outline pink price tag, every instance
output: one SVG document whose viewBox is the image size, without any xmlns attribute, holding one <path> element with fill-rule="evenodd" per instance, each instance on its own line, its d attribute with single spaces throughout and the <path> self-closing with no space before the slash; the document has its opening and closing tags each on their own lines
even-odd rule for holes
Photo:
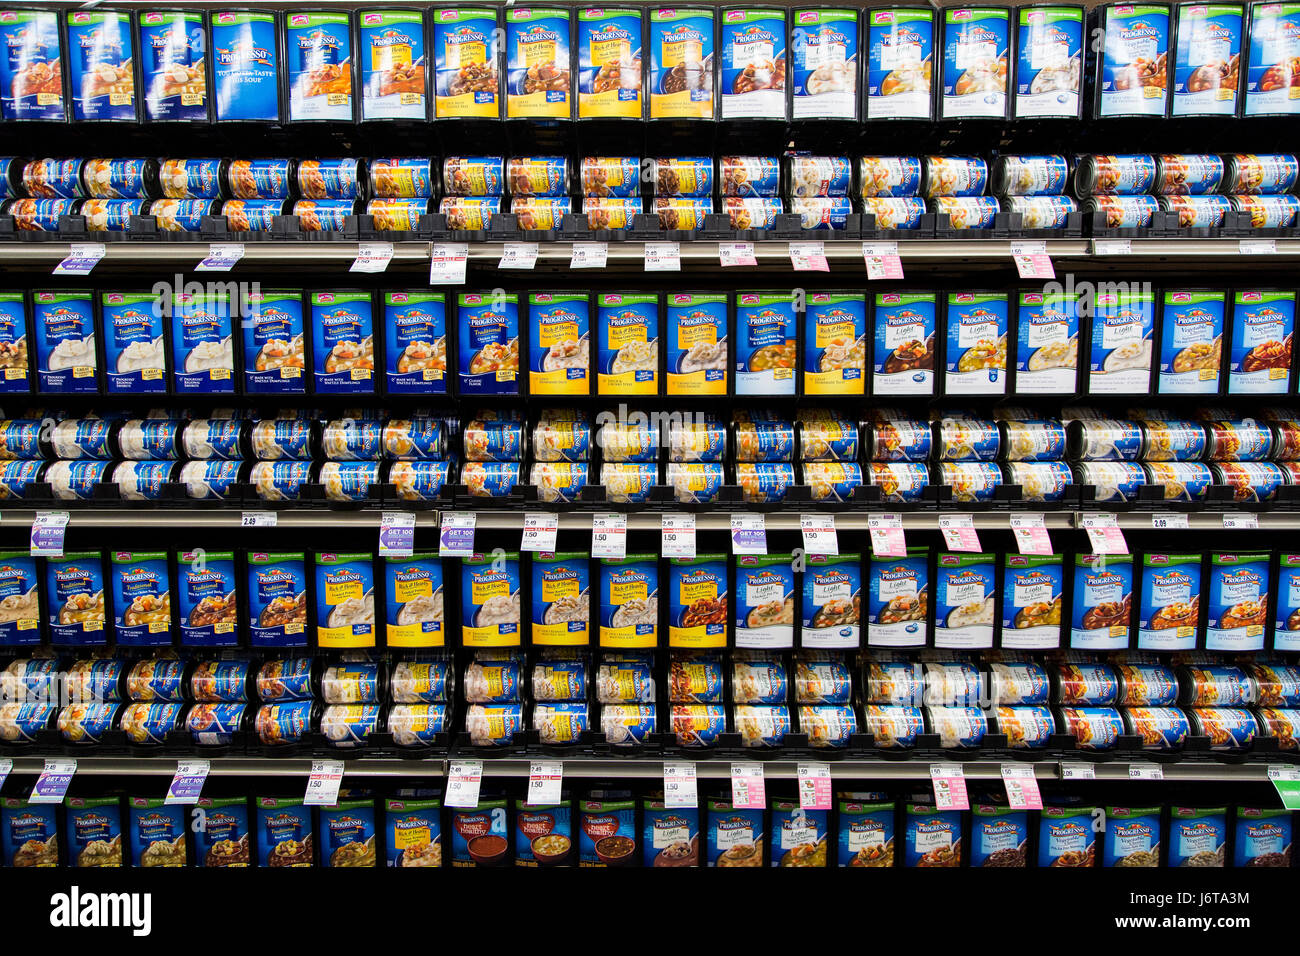
<svg viewBox="0 0 1300 956">
<path fill-rule="evenodd" d="M 1031 279 L 1055 279 L 1054 268 L 1050 256 L 1043 254 L 1036 254 L 1030 255 L 1020 254 L 1014 256 L 1015 261 L 1020 278 Z"/>
<path fill-rule="evenodd" d="M 1003 766 L 1001 770 L 1009 806 L 1013 809 L 1024 809 L 1041 810 L 1043 807 L 1041 795 L 1032 767 Z"/>
<path fill-rule="evenodd" d="M 902 280 L 904 277 L 901 257 L 897 255 L 869 255 L 864 257 L 867 271 L 868 280 Z"/>
<path fill-rule="evenodd" d="M 765 786 L 762 764 L 732 763 L 731 768 L 732 798 L 733 809 L 766 809 Z"/>
<path fill-rule="evenodd" d="M 978 552 L 982 551 L 978 535 L 967 515 L 959 518 L 940 518 L 939 522 L 942 535 L 949 550 L 967 552 Z"/>
<path fill-rule="evenodd" d="M 790 242 L 789 247 L 789 254 L 794 271 L 814 271 L 829 272 L 829 265 L 824 253 L 824 246 L 822 242 L 811 241 L 809 242 Z"/>
<path fill-rule="evenodd" d="M 873 553 L 879 556 L 890 557 L 907 557 L 907 551 L 904 533 L 902 528 L 871 528 L 870 534 Z"/>
<path fill-rule="evenodd" d="M 1020 554 L 1052 555 L 1050 539 L 1046 530 L 1043 516 L 1039 514 L 1022 514 L 1010 516 L 1010 523 Z"/>
<path fill-rule="evenodd" d="M 808 764 L 800 763 L 797 767 L 800 803 L 801 809 L 827 810 L 831 809 L 832 799 L 832 786 L 830 768 L 827 764 Z"/>
<path fill-rule="evenodd" d="M 969 810 L 969 803 L 965 779 L 959 767 L 953 768 L 955 772 L 950 774 L 942 765 L 936 765 L 931 768 L 932 781 L 936 810 Z"/>
<path fill-rule="evenodd" d="M 1093 553 L 1101 555 L 1123 555 L 1129 553 L 1128 546 L 1121 530 L 1116 526 L 1105 526 L 1103 527 L 1090 527 L 1086 529 L 1091 545 Z"/>
</svg>

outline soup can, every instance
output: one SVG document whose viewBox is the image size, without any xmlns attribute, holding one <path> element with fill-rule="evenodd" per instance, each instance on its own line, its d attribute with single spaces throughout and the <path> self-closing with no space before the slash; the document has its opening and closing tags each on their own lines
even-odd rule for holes
<svg viewBox="0 0 1300 956">
<path fill-rule="evenodd" d="M 1199 196 L 1218 192 L 1225 174 L 1225 163 L 1221 157 L 1213 154 L 1165 154 L 1156 156 L 1157 172 L 1154 192 L 1165 196 L 1184 195 Z"/>
<path fill-rule="evenodd" d="M 1259 195 L 1282 194 L 1292 192 L 1300 175 L 1300 162 L 1294 154 L 1230 154 L 1225 157 L 1224 193 L 1232 195 Z"/>
<path fill-rule="evenodd" d="M 1177 224 L 1179 228 L 1195 228 L 1216 227 L 1222 225 L 1226 214 L 1232 210 L 1232 204 L 1228 197 L 1216 195 L 1205 195 L 1183 196 L 1159 196 L 1158 201 L 1161 210 L 1177 215 Z"/>
<path fill-rule="evenodd" d="M 722 156 L 718 160 L 719 194 L 724 197 L 749 198 L 775 198 L 780 192 L 780 163 L 776 157 L 745 156 Z"/>
<path fill-rule="evenodd" d="M 1130 462 L 1081 462 L 1075 466 L 1076 484 L 1093 486 L 1096 501 L 1123 502 L 1136 500 L 1140 488 L 1146 484 L 1146 473 L 1141 464 Z"/>
<path fill-rule="evenodd" d="M 991 179 L 991 191 L 996 195 L 1004 197 L 1029 197 L 1058 196 L 1064 194 L 1068 180 L 1069 165 L 1065 157 L 1060 155 L 1012 155 L 1000 157 L 994 162 Z"/>
<path fill-rule="evenodd" d="M 858 172 L 859 194 L 862 198 L 885 198 L 918 197 L 921 191 L 922 179 L 922 165 L 920 157 L 906 156 L 863 156 L 858 159 Z"/>
<path fill-rule="evenodd" d="M 354 158 L 316 159 L 298 161 L 295 175 L 299 195 L 304 199 L 321 200 L 353 200 L 365 197 L 365 161 Z"/>
<path fill-rule="evenodd" d="M 504 161 L 502 157 L 447 157 L 443 160 L 442 177 L 444 196 L 467 196 L 478 197 L 501 196 L 504 191 Z"/>
<path fill-rule="evenodd" d="M 635 157 L 588 157 L 581 158 L 579 172 L 582 195 L 593 197 L 633 197 L 641 195 L 641 161 Z M 676 193 L 669 191 L 661 194 L 668 195 L 691 195 L 691 193 Z M 707 169 L 711 177 L 712 164 L 710 159 Z M 655 169 L 653 160 L 651 170 Z"/>
<path fill-rule="evenodd" d="M 1090 461 L 1137 461 L 1141 456 L 1145 441 L 1143 429 L 1137 422 L 1096 419 L 1074 419 L 1067 428 L 1067 455 L 1072 459 Z"/>
<path fill-rule="evenodd" d="M 1142 154 L 1121 155 L 1089 155 L 1081 157 L 1077 165 L 1075 175 L 1075 194 L 1081 198 L 1096 196 L 1135 196 L 1152 192 L 1157 182 L 1157 164 L 1154 156 Z"/>
<path fill-rule="evenodd" d="M 1081 211 L 1086 215 L 1103 215 L 1105 228 L 1145 228 L 1151 226 L 1154 214 L 1161 208 L 1157 198 L 1149 195 L 1121 196 L 1102 195 L 1087 199 L 1082 203 Z"/>
<path fill-rule="evenodd" d="M 996 215 L 1001 211 L 999 201 L 993 197 L 976 196 L 972 197 L 936 197 L 930 201 L 930 210 L 936 214 L 948 216 L 950 229 L 987 229 L 993 227 Z"/>
<path fill-rule="evenodd" d="M 1288 194 L 1255 196 L 1249 195 L 1236 195 L 1229 197 L 1234 211 L 1249 214 L 1251 228 L 1290 228 L 1295 226 L 1300 218 L 1300 197 Z"/>
<path fill-rule="evenodd" d="M 922 195 L 931 199 L 939 197 L 983 197 L 988 180 L 988 165 L 982 158 L 973 157 L 927 156 L 924 159 L 924 174 Z"/>
<path fill-rule="evenodd" d="M 1238 421 L 1212 421 L 1205 424 L 1207 437 L 1206 450 L 1206 460 L 1213 462 L 1261 462 L 1270 458 L 1274 447 L 1274 433 L 1266 422 L 1249 419 Z"/>
<path fill-rule="evenodd" d="M 369 178 L 372 197 L 382 199 L 428 199 L 433 197 L 434 175 L 432 159 L 426 158 L 386 158 L 369 160 Z"/>
<path fill-rule="evenodd" d="M 734 732 L 740 735 L 743 747 L 780 747 L 791 728 L 791 715 L 789 706 L 783 704 L 772 706 L 737 705 L 733 707 Z"/>
<path fill-rule="evenodd" d="M 1067 225 L 1069 216 L 1078 211 L 1078 204 L 1069 196 L 1032 196 L 1030 197 L 1008 197 L 1002 202 L 1003 211 L 1021 216 L 1021 228 L 1028 229 L 1061 229 Z"/>
</svg>

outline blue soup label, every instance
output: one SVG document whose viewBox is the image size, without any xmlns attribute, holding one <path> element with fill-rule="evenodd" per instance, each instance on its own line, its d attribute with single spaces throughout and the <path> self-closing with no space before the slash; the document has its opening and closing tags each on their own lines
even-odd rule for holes
<svg viewBox="0 0 1300 956">
<path fill-rule="evenodd" d="M 306 563 L 304 553 L 269 553 L 253 552 L 248 557 L 247 597 L 250 617 L 249 626 L 250 645 L 257 647 L 298 647 L 307 645 L 306 623 L 307 616 Z"/>
<path fill-rule="evenodd" d="M 1149 292 L 1104 292 L 1097 295 L 1094 307 L 1090 353 L 1089 391 L 1098 394 L 1147 394 L 1149 390 L 1153 345 L 1154 315 L 1154 294 Z"/>
<path fill-rule="evenodd" d="M 302 294 L 297 291 L 268 291 L 251 293 L 247 297 L 242 325 L 244 380 L 245 392 L 255 394 L 304 394 L 306 387 L 306 362 Z"/>
<path fill-rule="evenodd" d="M 795 580 L 789 557 L 776 555 L 762 556 L 743 555 L 736 558 L 736 646 L 742 648 L 787 648 L 793 646 L 794 630 Z"/>
<path fill-rule="evenodd" d="M 1231 318 L 1227 389 L 1229 394 L 1284 394 L 1289 390 L 1292 356 L 1290 344 L 1295 329 L 1296 295 L 1290 291 L 1275 291 L 1237 290 L 1233 296 L 1233 309 Z"/>
<path fill-rule="evenodd" d="M 224 798 L 212 798 L 204 797 L 199 799 L 198 808 L 202 810 L 203 828 L 194 827 L 195 865 L 203 867 L 247 867 L 251 865 L 249 815 L 246 797 Z"/>
<path fill-rule="evenodd" d="M 866 119 L 931 119 L 933 110 L 931 93 L 934 43 L 934 14 L 932 10 L 900 8 L 896 9 L 871 9 L 866 11 Z"/>
<path fill-rule="evenodd" d="M 1130 619 L 1133 559 L 1131 555 L 1104 555 L 1078 554 L 1075 559 L 1073 578 L 1073 599 L 1071 615 L 1071 647 L 1077 649 L 1118 649 L 1128 647 L 1130 636 Z"/>
<path fill-rule="evenodd" d="M 878 293 L 875 298 L 875 334 L 873 360 L 872 393 L 877 396 L 896 395 L 930 395 L 935 392 L 934 355 L 937 303 L 935 293 Z"/>
<path fill-rule="evenodd" d="M 1172 82 L 1172 116 L 1235 116 L 1237 112 L 1239 64 L 1244 22 L 1243 4 L 1203 4 L 1185 3 L 1177 5 L 1176 46 Z"/>
<path fill-rule="evenodd" d="M 1300 54 L 1300 3 L 1255 2 L 1251 4 L 1250 32 L 1246 57 L 1243 116 L 1272 115 L 1290 115 L 1300 112 L 1300 99 L 1292 95 L 1294 71 L 1291 65 Z"/>
<path fill-rule="evenodd" d="M 929 594 L 929 563 L 927 550 L 911 548 L 906 558 L 872 555 L 868 565 L 868 606 L 866 622 L 868 646 L 885 647 L 920 647 L 926 644 Z"/>
<path fill-rule="evenodd" d="M 1006 8 L 981 8 L 961 7 L 943 11 L 943 42 L 941 118 L 1001 118 L 1005 116 L 1010 46 L 1010 11 Z"/>
<path fill-rule="evenodd" d="M 127 831 L 130 850 L 130 865 L 136 867 L 181 867 L 187 865 L 187 833 L 188 829 L 187 810 L 183 805 L 167 804 L 160 798 L 137 798 L 129 799 L 127 825 Z"/>
<path fill-rule="evenodd" d="M 1231 554 L 1215 553 L 1210 556 L 1208 591 L 1208 608 L 1206 650 L 1247 651 L 1262 650 L 1264 645 L 1270 587 L 1270 556 L 1266 554 Z"/>
<path fill-rule="evenodd" d="M 992 648 L 996 611 L 996 556 L 992 554 L 967 555 L 944 552 L 937 555 L 935 589 L 935 646 L 942 648 Z"/>
<path fill-rule="evenodd" d="M 238 640 L 237 624 L 238 610 L 236 587 L 235 557 L 233 552 L 183 552 L 178 555 L 176 582 L 176 598 L 181 642 L 182 646 L 234 646 Z"/>
<path fill-rule="evenodd" d="M 226 294 L 195 295 L 183 293 L 174 296 L 171 307 L 171 330 L 174 391 L 178 394 L 234 394 L 233 303 Z"/>
<path fill-rule="evenodd" d="M 1062 633 L 1062 611 L 1064 588 L 1064 560 L 1061 554 L 1043 555 L 1007 554 L 1004 561 L 1001 647 L 1023 649 L 1050 649 L 1059 647 Z"/>
<path fill-rule="evenodd" d="M 75 867 L 123 867 L 122 826 L 121 808 L 118 797 L 86 798 L 67 798 L 65 809 L 68 865 Z"/>
<path fill-rule="evenodd" d="M 856 552 L 837 555 L 810 555 L 803 576 L 801 610 L 801 645 L 807 648 L 857 648 L 860 639 L 861 555 Z"/>
<path fill-rule="evenodd" d="M 0 291 L 0 392 L 30 392 L 29 340 L 28 331 L 28 312 L 25 295 L 20 291 Z"/>
<path fill-rule="evenodd" d="M 6 55 L 0 62 L 0 110 L 7 121 L 32 120 L 65 121 L 67 108 L 64 96 L 64 75 L 66 67 L 63 61 L 58 12 L 44 10 L 0 10 L 0 29 L 5 41 Z"/>
<path fill-rule="evenodd" d="M 255 829 L 257 846 L 257 866 L 262 867 L 310 867 L 315 865 L 314 808 L 304 805 L 302 799 L 257 798 L 256 803 Z"/>
<path fill-rule="evenodd" d="M 362 93 L 361 120 L 425 120 L 428 114 L 427 58 L 422 10 L 362 10 L 358 12 L 357 45 Z"/>
<path fill-rule="evenodd" d="M 61 558 L 46 558 L 46 596 L 48 611 L 47 621 L 51 640 L 55 645 L 76 646 L 106 644 L 104 576 L 102 556 L 99 552 L 64 553 Z"/>
<path fill-rule="evenodd" d="M 601 293 L 596 300 L 597 352 L 597 393 L 604 395 L 656 395 L 659 391 L 659 296 L 655 294 Z"/>
<path fill-rule="evenodd" d="M 658 645 L 659 599 L 657 556 L 653 555 L 628 555 L 624 560 L 602 560 L 600 567 L 600 608 L 599 645 L 608 648 L 652 648 Z"/>
<path fill-rule="evenodd" d="M 587 555 L 580 553 L 538 553 L 533 556 L 532 571 L 531 639 L 534 645 L 586 645 L 589 641 L 589 625 L 590 575 Z"/>
<path fill-rule="evenodd" d="M 589 368 L 591 355 L 590 304 L 587 294 L 537 293 L 528 296 L 529 372 L 529 388 L 532 395 L 588 395 L 590 390 Z"/>
<path fill-rule="evenodd" d="M 1287 651 L 1300 649 L 1300 555 L 1283 552 L 1279 558 L 1279 573 L 1273 639 L 1273 650 Z"/>
<path fill-rule="evenodd" d="M 436 647 L 445 645 L 445 608 L 441 559 L 437 555 L 419 554 L 405 559 L 389 558 L 385 559 L 386 612 L 386 639 L 388 647 Z"/>
<path fill-rule="evenodd" d="M 760 809 L 734 809 L 729 802 L 712 798 L 708 802 L 705 847 L 705 864 L 710 867 L 761 866 L 763 861 L 764 839 L 764 811 Z"/>
<path fill-rule="evenodd" d="M 370 393 L 375 391 L 374 333 L 371 294 L 367 292 L 313 292 L 310 297 L 313 356 L 313 380 L 316 393 Z"/>
<path fill-rule="evenodd" d="M 212 14 L 210 31 L 217 121 L 257 121 L 276 122 L 280 120 L 278 47 L 275 15 L 268 12 L 217 12 Z"/>
<path fill-rule="evenodd" d="M 787 28 L 785 11 L 773 9 L 740 9 L 722 10 L 719 49 L 721 61 L 721 118 L 726 119 L 784 119 L 786 112 Z"/>
<path fill-rule="evenodd" d="M 1155 867 L 1159 865 L 1159 851 L 1162 840 L 1161 807 L 1133 808 L 1107 807 L 1102 865 L 1106 867 L 1121 866 L 1136 866 Z"/>
<path fill-rule="evenodd" d="M 96 393 L 98 389 L 98 348 L 92 296 L 87 292 L 64 293 L 37 291 L 33 293 L 33 316 L 36 346 L 37 391 L 53 393 Z"/>
<path fill-rule="evenodd" d="M 500 118 L 500 72 L 502 31 L 497 27 L 497 10 L 489 8 L 438 8 L 432 12 L 431 34 L 435 72 L 435 118 Z"/>
<path fill-rule="evenodd" d="M 1226 291 L 1184 291 L 1166 290 L 1163 299 L 1160 359 L 1156 391 L 1161 394 L 1217 394 L 1219 390 L 1226 300 Z"/>
<path fill-rule="evenodd" d="M 373 867 L 377 865 L 375 808 L 373 799 L 358 800 L 342 800 L 332 807 L 321 807 L 319 811 L 320 847 L 321 865 L 325 867 Z"/>
<path fill-rule="evenodd" d="M 290 121 L 331 120 L 349 122 L 353 119 L 353 74 L 357 59 L 352 48 L 351 17 L 347 12 L 319 12 L 301 13 L 290 11 L 285 15 L 285 54 L 288 61 L 288 107 Z"/>
<path fill-rule="evenodd" d="M 975 867 L 1012 866 L 1025 866 L 1028 840 L 1028 812 L 990 805 L 977 805 L 972 808 L 970 843 L 970 866 Z"/>
<path fill-rule="evenodd" d="M 1008 308 L 1007 294 L 949 293 L 947 306 L 946 367 L 944 389 L 947 394 L 1004 394 L 1006 390 L 1006 359 Z"/>
<path fill-rule="evenodd" d="M 798 326 L 798 310 L 793 296 L 789 294 L 740 292 L 736 294 L 735 389 L 737 395 L 796 395 L 796 330 Z"/>
<path fill-rule="evenodd" d="M 463 293 L 457 296 L 459 334 L 458 363 L 458 386 L 461 394 L 519 394 L 519 329 L 518 296 L 513 294 L 498 296 Z"/>
<path fill-rule="evenodd" d="M 1058 394 L 1075 392 L 1077 378 L 1079 318 L 1075 297 L 1050 297 L 1038 292 L 1023 292 L 1018 294 L 1016 370 L 1015 377 L 1016 394 Z"/>
<path fill-rule="evenodd" d="M 138 553 L 114 551 L 111 555 L 112 577 L 112 598 L 114 614 L 114 633 L 119 646 L 169 646 L 172 642 L 172 615 L 168 558 L 166 552 Z"/>
<path fill-rule="evenodd" d="M 101 314 L 104 330 L 105 374 L 107 391 L 111 393 L 166 393 L 167 385 L 164 352 L 164 330 L 159 298 L 150 294 L 133 294 L 106 292 L 101 297 Z"/>
<path fill-rule="evenodd" d="M 204 122 L 208 121 L 207 52 L 206 35 L 202 13 L 178 11 L 146 11 L 139 14 L 139 41 L 145 116 L 148 121 L 187 121 Z"/>
<path fill-rule="evenodd" d="M 571 68 L 571 10 L 559 8 L 507 8 L 505 16 L 507 69 L 506 114 L 507 118 L 569 119 L 572 113 L 573 87 Z"/>
<path fill-rule="evenodd" d="M 959 867 L 962 855 L 962 812 L 952 810 L 939 810 L 930 805 L 907 804 L 906 809 L 904 838 L 903 865 L 907 867 Z"/>
<path fill-rule="evenodd" d="M 445 394 L 447 390 L 446 300 L 444 293 L 417 291 L 383 293 L 383 321 L 385 332 L 386 387 L 389 393 Z"/>
<path fill-rule="evenodd" d="M 25 552 L 7 552 L 0 555 L 0 607 L 7 609 L 0 624 L 0 646 L 12 646 L 36 644 L 40 643 L 40 630 L 36 560 Z"/>
<path fill-rule="evenodd" d="M 704 395 L 727 395 L 728 342 L 728 296 L 724 293 L 669 293 L 666 298 L 666 389 L 669 396 Z"/>
<path fill-rule="evenodd" d="M 790 50 L 791 54 L 792 119 L 831 119 L 852 120 L 857 117 L 857 99 L 859 12 L 855 9 L 815 8 L 792 10 Z"/>
<path fill-rule="evenodd" d="M 1041 117 L 1058 118 L 1076 118 L 1079 114 L 1083 59 L 1083 8 L 1070 6 L 1021 7 L 1018 11 L 1017 57 L 1015 77 L 1014 117 L 1020 119 Z"/>
<path fill-rule="evenodd" d="M 1194 650 L 1198 642 L 1202 563 L 1202 556 L 1197 554 L 1148 553 L 1143 556 L 1140 599 L 1138 617 L 1138 647 L 1147 651 Z"/>
<path fill-rule="evenodd" d="M 135 121 L 137 117 L 137 93 L 135 79 L 135 55 L 130 16 L 128 12 L 75 10 L 67 13 L 70 86 L 74 121 Z"/>
<path fill-rule="evenodd" d="M 1293 815 L 1291 810 L 1283 809 L 1240 807 L 1236 810 L 1234 825 L 1234 838 L 1233 865 L 1237 867 L 1252 866 L 1289 866 L 1289 857 L 1293 833 Z"/>
<path fill-rule="evenodd" d="M 394 867 L 426 867 L 443 865 L 441 818 L 441 801 L 437 799 L 411 799 L 388 799 L 385 803 L 386 816 L 385 820 L 386 836 L 387 865 Z"/>
<path fill-rule="evenodd" d="M 20 798 L 6 797 L 0 805 L 0 863 L 7 867 L 56 867 L 60 861 L 56 805 L 32 805 Z"/>
<path fill-rule="evenodd" d="M 478 555 L 462 559 L 461 580 L 461 634 L 464 647 L 491 647 L 518 646 L 522 640 L 519 553 L 503 553 L 495 556 Z"/>
<path fill-rule="evenodd" d="M 1104 7 L 1104 46 L 1101 56 L 1096 115 L 1100 117 L 1119 116 L 1165 116 L 1168 101 L 1167 58 L 1169 47 L 1170 7 L 1162 4 L 1116 5 Z"/>
</svg>

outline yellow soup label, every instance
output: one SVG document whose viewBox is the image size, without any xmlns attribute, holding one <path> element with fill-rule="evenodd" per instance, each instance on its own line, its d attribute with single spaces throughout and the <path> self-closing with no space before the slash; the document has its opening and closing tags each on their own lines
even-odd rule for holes
<svg viewBox="0 0 1300 956">
<path fill-rule="evenodd" d="M 651 633 L 639 634 L 634 626 L 622 627 L 610 627 L 602 626 L 599 631 L 599 642 L 602 647 L 611 648 L 652 648 L 657 646 L 658 642 L 657 627 L 651 629 Z"/>
<path fill-rule="evenodd" d="M 428 578 L 421 578 L 410 580 L 399 580 L 395 582 L 394 591 L 394 600 L 400 604 L 405 604 L 419 597 L 431 597 L 433 592 L 432 583 Z"/>
<path fill-rule="evenodd" d="M 471 590 L 471 600 L 473 604 L 480 605 L 486 602 L 491 597 L 510 597 L 510 585 L 508 580 L 501 580 L 477 581 L 473 582 Z"/>
<path fill-rule="evenodd" d="M 576 598 L 580 594 L 579 581 L 575 578 L 567 578 L 558 580 L 552 580 L 544 579 L 542 583 L 542 603 L 553 603 L 562 598 L 571 597 Z"/>
<path fill-rule="evenodd" d="M 718 595 L 718 586 L 715 580 L 710 579 L 696 582 L 685 581 L 681 582 L 679 590 L 679 603 L 684 606 L 688 606 L 700 600 L 715 600 Z"/>
</svg>

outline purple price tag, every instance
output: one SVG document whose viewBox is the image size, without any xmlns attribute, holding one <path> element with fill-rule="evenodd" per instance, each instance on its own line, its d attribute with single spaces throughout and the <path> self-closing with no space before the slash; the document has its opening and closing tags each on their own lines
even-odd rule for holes
<svg viewBox="0 0 1300 956">
<path fill-rule="evenodd" d="M 200 798 L 204 784 L 210 768 L 210 763 L 206 760 L 184 760 L 178 762 L 177 770 L 171 782 L 165 800 L 166 804 L 196 804 Z"/>
<path fill-rule="evenodd" d="M 379 552 L 380 556 L 407 557 L 413 554 L 414 532 L 414 524 L 383 524 L 380 529 L 379 546 Z"/>
<path fill-rule="evenodd" d="M 47 759 L 29 799 L 30 803 L 61 803 L 76 771 L 76 761 L 71 759 Z"/>
<path fill-rule="evenodd" d="M 466 527 L 450 526 L 441 529 L 441 550 L 446 553 L 468 555 L 473 554 L 474 532 L 474 527 Z"/>
</svg>

